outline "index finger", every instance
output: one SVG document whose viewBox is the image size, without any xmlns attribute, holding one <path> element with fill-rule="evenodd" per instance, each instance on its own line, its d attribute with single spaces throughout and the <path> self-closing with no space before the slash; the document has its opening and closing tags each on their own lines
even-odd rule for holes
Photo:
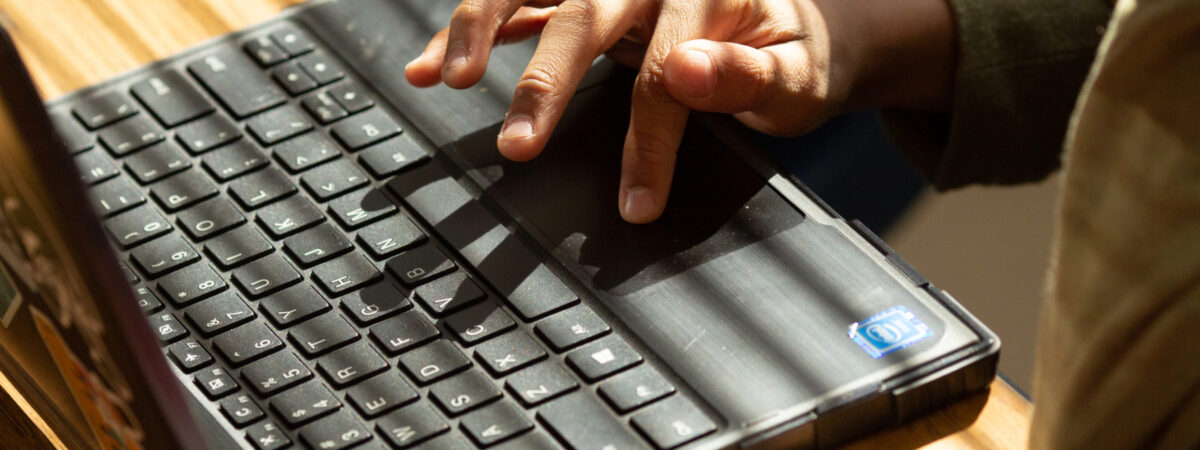
<svg viewBox="0 0 1200 450">
<path fill-rule="evenodd" d="M 651 222 L 662 214 L 668 198 L 678 149 L 689 114 L 689 108 L 675 100 L 670 94 L 663 82 L 663 67 L 667 56 L 676 44 L 701 37 L 704 25 L 696 17 L 701 17 L 699 9 L 704 2 L 667 2 L 663 8 L 634 87 L 630 123 L 623 152 L 622 169 L 619 197 L 619 206 L 622 217 L 629 222 L 638 224 Z"/>
</svg>

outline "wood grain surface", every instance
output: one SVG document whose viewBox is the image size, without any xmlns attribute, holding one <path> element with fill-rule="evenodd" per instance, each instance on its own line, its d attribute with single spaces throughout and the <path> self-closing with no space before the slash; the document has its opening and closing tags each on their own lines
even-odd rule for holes
<svg viewBox="0 0 1200 450">
<path fill-rule="evenodd" d="M 44 98 L 48 99 L 101 81 L 144 64 L 169 56 L 205 40 L 267 19 L 299 0 L 0 0 L 4 24 L 13 36 Z M 883 432 L 849 445 L 855 449 L 886 448 L 984 449 L 1024 447 L 1029 425 L 1030 405 L 1003 381 L 996 379 L 989 392 L 969 398 L 899 428 Z M 8 418 L 0 424 L 0 442 L 13 442 L 12 437 L 29 435 L 30 427 L 11 419 L 20 403 L 2 397 L 0 418 Z"/>
</svg>

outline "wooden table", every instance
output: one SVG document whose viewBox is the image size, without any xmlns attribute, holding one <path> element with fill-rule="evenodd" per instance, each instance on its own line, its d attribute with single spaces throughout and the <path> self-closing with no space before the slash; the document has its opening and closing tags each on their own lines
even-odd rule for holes
<svg viewBox="0 0 1200 450">
<path fill-rule="evenodd" d="M 204 40 L 269 18 L 283 8 L 300 0 L 0 0 L 0 9 L 44 98 L 50 98 L 106 79 L 119 73 L 176 53 Z M 996 379 L 989 393 L 976 395 L 900 428 L 881 433 L 852 444 L 850 448 L 1023 448 L 1028 431 L 1030 405 L 1003 381 Z M 0 410 L 0 417 L 7 418 L 0 425 L 0 442 L 22 448 L 17 442 L 47 442 L 29 437 L 30 423 L 21 424 L 13 410 Z M 0 407 L 19 410 L 23 402 L 0 397 Z"/>
</svg>

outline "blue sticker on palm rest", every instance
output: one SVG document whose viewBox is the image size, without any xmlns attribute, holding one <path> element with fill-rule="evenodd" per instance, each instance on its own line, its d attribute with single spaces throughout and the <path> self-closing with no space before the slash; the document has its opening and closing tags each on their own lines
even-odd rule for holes
<svg viewBox="0 0 1200 450">
<path fill-rule="evenodd" d="M 902 306 L 895 306 L 871 317 L 864 321 L 850 324 L 848 335 L 853 341 L 873 358 L 878 359 L 890 353 L 917 343 L 931 336 L 933 332 L 911 312 Z"/>
</svg>

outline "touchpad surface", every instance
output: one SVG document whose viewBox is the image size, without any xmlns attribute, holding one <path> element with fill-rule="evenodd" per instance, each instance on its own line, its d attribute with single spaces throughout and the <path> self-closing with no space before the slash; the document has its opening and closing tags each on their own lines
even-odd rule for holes
<svg viewBox="0 0 1200 450">
<path fill-rule="evenodd" d="M 804 403 L 883 370 L 908 364 L 919 351 L 928 350 L 943 335 L 945 323 L 834 228 L 807 219 L 713 134 L 693 122 L 680 148 L 670 201 L 662 219 L 647 225 L 631 225 L 619 218 L 617 200 L 622 148 L 628 122 L 629 83 L 611 82 L 578 94 L 543 155 L 527 163 L 513 163 L 501 157 L 494 146 L 498 126 L 459 142 L 456 149 L 478 181 L 533 233 L 549 240 L 568 265 L 609 309 L 733 424 L 749 422 Z M 846 335 L 849 325 L 899 305 L 921 318 L 931 331 L 931 338 L 881 359 L 873 358 Z"/>
</svg>

